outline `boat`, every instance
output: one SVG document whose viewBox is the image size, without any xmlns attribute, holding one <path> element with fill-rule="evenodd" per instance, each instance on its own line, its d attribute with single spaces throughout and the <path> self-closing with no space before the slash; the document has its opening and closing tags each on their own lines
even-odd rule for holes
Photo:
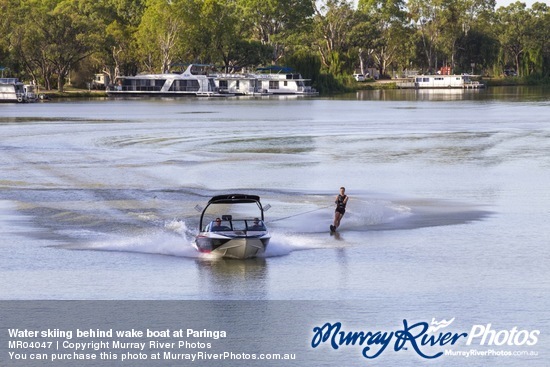
<svg viewBox="0 0 550 367">
<path fill-rule="evenodd" d="M 225 258 L 244 259 L 253 258 L 264 253 L 271 237 L 264 222 L 264 211 L 268 210 L 270 205 L 262 206 L 259 196 L 244 194 L 228 194 L 213 196 L 202 211 L 199 224 L 199 232 L 195 239 L 194 246 L 199 252 L 206 253 Z M 196 209 L 201 210 L 197 205 Z"/>
<path fill-rule="evenodd" d="M 480 89 L 486 87 L 483 83 L 473 80 L 471 75 L 463 74 L 461 75 L 418 75 L 413 78 L 410 78 L 397 82 L 397 87 L 401 89 L 427 89 L 446 88 L 469 89 Z"/>
<path fill-rule="evenodd" d="M 115 85 L 108 86 L 106 91 L 109 96 L 186 96 L 218 97 L 229 96 L 230 94 L 219 93 L 218 89 L 215 84 L 213 77 L 208 76 L 205 70 L 206 65 L 194 64 L 190 64 L 183 73 L 142 74 L 134 76 L 120 76 L 115 79 Z"/>
<path fill-rule="evenodd" d="M 291 68 L 278 66 L 272 66 L 256 69 L 256 73 L 241 73 L 219 74 L 214 75 L 216 84 L 220 91 L 238 95 L 264 96 L 267 95 L 318 95 L 316 89 L 308 85 L 311 79 L 305 79 L 299 73 L 295 73 Z"/>
<path fill-rule="evenodd" d="M 219 73 L 214 75 L 216 85 L 220 92 L 230 93 L 235 95 L 254 96 L 266 96 L 274 94 L 262 88 L 261 84 L 258 80 L 257 76 L 253 74 L 244 74 L 240 73 L 236 74 L 227 74 Z"/>
<path fill-rule="evenodd" d="M 16 78 L 0 78 L 0 102 L 16 102 L 20 103 L 27 102 L 33 102 L 37 100 L 37 94 L 36 96 L 34 85 L 28 85 L 21 82 Z"/>
</svg>

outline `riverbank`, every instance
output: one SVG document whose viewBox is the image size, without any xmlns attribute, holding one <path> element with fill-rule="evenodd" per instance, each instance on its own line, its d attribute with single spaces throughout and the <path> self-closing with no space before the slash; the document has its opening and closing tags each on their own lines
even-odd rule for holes
<svg viewBox="0 0 550 367">
<path fill-rule="evenodd" d="M 550 85 L 550 78 L 539 79 L 516 77 L 504 77 L 490 78 L 484 77 L 479 80 L 488 87 L 507 86 L 525 86 Z M 45 96 L 45 99 L 74 98 L 105 98 L 109 95 L 103 90 L 92 90 L 69 87 L 63 92 L 59 92 L 55 90 L 40 91 L 40 94 Z M 355 82 L 350 85 L 346 85 L 344 90 L 330 92 L 325 94 L 333 94 L 346 93 L 364 90 L 377 90 L 398 89 L 397 85 L 398 79 L 384 79 L 380 80 L 370 80 L 362 82 Z"/>
<path fill-rule="evenodd" d="M 483 81 L 486 82 L 487 86 L 537 86 L 550 85 L 550 78 L 546 77 L 547 78 L 538 78 L 532 77 L 526 76 L 528 77 L 510 77 L 488 78 L 484 78 Z"/>
<path fill-rule="evenodd" d="M 64 90 L 66 91 L 61 92 L 54 90 L 42 90 L 37 94 L 43 95 L 45 99 L 72 98 L 102 98 L 107 97 L 107 93 L 103 90 L 95 90 L 81 89 L 69 87 Z"/>
</svg>

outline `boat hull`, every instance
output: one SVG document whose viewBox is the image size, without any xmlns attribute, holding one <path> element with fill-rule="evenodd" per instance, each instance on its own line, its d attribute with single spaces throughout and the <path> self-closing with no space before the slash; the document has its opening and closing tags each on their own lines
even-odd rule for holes
<svg viewBox="0 0 550 367">
<path fill-rule="evenodd" d="M 116 97 L 120 98 L 129 97 L 127 98 L 134 97 L 231 97 L 235 95 L 228 93 L 206 92 L 177 92 L 173 91 L 167 92 L 152 92 L 130 91 L 107 91 L 107 95 L 110 97 Z"/>
<path fill-rule="evenodd" d="M 238 259 L 247 259 L 256 257 L 264 253 L 266 249 L 270 239 L 269 237 L 247 237 L 225 238 L 214 238 L 201 236 L 197 236 L 195 243 L 195 246 L 200 252 L 207 253 L 220 257 Z"/>
</svg>

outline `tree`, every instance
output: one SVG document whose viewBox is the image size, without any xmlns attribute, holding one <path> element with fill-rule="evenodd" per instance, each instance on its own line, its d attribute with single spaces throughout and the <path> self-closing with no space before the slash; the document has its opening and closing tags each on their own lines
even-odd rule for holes
<svg viewBox="0 0 550 367">
<path fill-rule="evenodd" d="M 49 24 L 43 24 L 43 31 L 46 36 L 46 40 L 50 43 L 47 48 L 48 57 L 53 66 L 53 71 L 57 74 L 58 84 L 58 91 L 63 91 L 65 81 L 71 70 L 78 62 L 89 56 L 99 48 L 99 43 L 104 34 L 104 26 L 97 7 L 97 1 L 87 0 L 64 0 L 59 3 L 46 19 Z"/>
<path fill-rule="evenodd" d="M 204 62 L 215 63 L 222 59 L 226 70 L 235 65 L 231 65 L 235 50 L 241 42 L 241 36 L 239 26 L 239 21 L 236 14 L 236 7 L 234 2 L 226 0 L 204 0 L 200 10 L 200 17 L 201 21 L 199 27 L 200 31 L 198 36 L 202 44 L 200 57 Z"/>
<path fill-rule="evenodd" d="M 528 70 L 530 74 L 535 74 L 541 76 L 550 76 L 550 7 L 543 3 L 534 3 L 530 12 L 532 19 L 530 36 L 527 41 L 527 46 L 524 59 Z"/>
<path fill-rule="evenodd" d="M 259 65 L 263 65 L 270 62 L 273 51 L 271 47 L 254 40 L 250 40 L 236 39 L 232 48 L 222 55 L 224 66 L 226 72 L 231 72 L 245 68 Z"/>
<path fill-rule="evenodd" d="M 516 2 L 506 7 L 500 7 L 497 11 L 496 15 L 498 20 L 499 40 L 506 56 L 514 63 L 518 75 L 522 75 L 521 60 L 522 56 L 526 49 L 531 32 L 532 22 L 531 14 L 526 9 L 526 5 L 520 2 Z"/>
<path fill-rule="evenodd" d="M 442 33 L 441 50 L 454 70 L 456 66 L 455 62 L 459 41 L 467 36 L 470 29 L 476 27 L 479 21 L 484 19 L 488 13 L 494 11 L 495 0 L 447 0 L 444 4 L 444 9 L 442 13 Z M 477 38 L 470 38 L 474 42 Z"/>
<path fill-rule="evenodd" d="M 354 28 L 356 19 L 351 4 L 344 0 L 328 0 L 325 5 L 315 6 L 314 28 L 317 41 L 316 46 L 321 57 L 322 64 L 333 74 L 337 75 L 343 73 L 343 61 L 341 57 L 348 52 L 351 46 L 350 39 L 350 31 Z"/>
<path fill-rule="evenodd" d="M 410 12 L 411 18 L 414 22 L 421 36 L 423 51 L 428 70 L 433 70 L 436 63 L 436 50 L 441 32 L 440 22 L 441 12 L 440 0 L 410 0 L 408 5 Z"/>
<path fill-rule="evenodd" d="M 121 75 L 131 75 L 136 73 L 138 68 L 136 33 L 144 11 L 145 5 L 145 0 L 105 0 L 105 8 L 108 10 L 104 13 L 105 33 L 105 37 L 100 44 L 100 50 L 96 53 L 93 56 L 97 69 L 108 75 L 110 81 L 113 81 Z"/>
<path fill-rule="evenodd" d="M 497 60 L 499 49 L 499 44 L 497 39 L 488 32 L 484 32 L 476 27 L 471 29 L 460 38 L 457 42 L 457 47 L 460 51 L 457 58 L 457 67 L 464 71 L 473 72 L 474 74 L 476 69 L 481 70 L 491 67 Z"/>
<path fill-rule="evenodd" d="M 147 0 L 145 10 L 136 34 L 141 61 L 146 70 L 153 72 L 157 70 L 164 73 L 170 71 L 171 65 L 175 59 L 182 58 L 192 50 L 188 42 L 192 41 L 197 29 L 199 19 L 194 15 L 200 13 L 200 7 L 194 0 Z"/>
<path fill-rule="evenodd" d="M 411 18 L 414 22 L 421 36 L 423 53 L 429 70 L 433 70 L 439 66 L 438 57 L 440 56 L 444 58 L 445 63 L 454 68 L 456 55 L 457 51 L 458 41 L 465 36 L 474 25 L 478 18 L 489 12 L 493 11 L 495 4 L 495 0 L 410 0 L 408 4 Z"/>
<path fill-rule="evenodd" d="M 400 55 L 408 55 L 413 44 L 411 41 L 412 37 L 411 30 L 407 23 L 404 0 L 360 0 L 358 4 L 359 11 L 365 14 L 369 17 L 372 24 L 369 28 L 371 41 L 370 42 L 370 53 L 374 59 L 381 75 L 387 75 L 387 70 L 388 66 L 398 59 Z M 365 34 L 364 37 L 370 37 Z"/>
<path fill-rule="evenodd" d="M 122 75 L 134 74 L 137 70 L 135 33 L 138 28 L 125 24 L 121 23 L 117 20 L 113 20 L 106 28 L 106 37 L 101 52 L 97 54 L 97 61 L 102 72 L 108 75 L 110 81 L 114 81 L 118 77 Z"/>
<path fill-rule="evenodd" d="M 495 22 L 494 12 L 495 0 L 464 0 L 465 4 L 461 20 L 462 25 L 457 33 L 458 37 L 455 42 L 454 53 L 455 53 L 454 60 L 458 69 L 475 73 L 479 70 L 489 69 L 496 63 L 499 52 L 499 47 L 498 36 L 494 26 Z"/>
<path fill-rule="evenodd" d="M 349 36 L 350 38 L 351 45 L 357 49 L 357 54 L 359 62 L 359 67 L 361 74 L 366 75 L 366 67 L 371 63 L 375 50 L 381 47 L 382 37 L 376 21 L 371 17 L 366 14 L 361 12 L 357 12 L 358 21 L 356 25 L 352 28 Z"/>
<path fill-rule="evenodd" d="M 243 23 L 250 25 L 252 38 L 259 41 L 263 44 L 271 47 L 273 51 L 272 61 L 277 62 L 280 58 L 284 57 L 287 46 L 288 37 L 304 28 L 313 14 L 313 5 L 311 0 L 237 0 L 242 12 Z"/>
<path fill-rule="evenodd" d="M 40 70 L 47 88 L 51 88 L 50 84 L 50 78 L 54 73 L 57 77 L 57 87 L 59 91 L 63 91 L 65 81 L 71 70 L 78 62 L 91 55 L 97 48 L 103 29 L 100 19 L 96 16 L 98 12 L 95 6 L 97 2 L 90 0 L 50 0 L 44 1 L 33 0 L 20 3 L 21 18 L 12 31 L 12 37 L 18 57 L 23 61 L 27 70 L 34 76 L 35 70 Z"/>
<path fill-rule="evenodd" d="M 15 73 L 21 72 L 24 67 L 21 62 L 20 58 L 17 57 L 21 34 L 21 30 L 18 24 L 24 15 L 20 5 L 20 2 L 16 0 L 0 0 L 0 29 L 0 34 L 3 34 L 0 38 L 0 67 L 4 67 L 6 75 L 16 75 Z"/>
</svg>

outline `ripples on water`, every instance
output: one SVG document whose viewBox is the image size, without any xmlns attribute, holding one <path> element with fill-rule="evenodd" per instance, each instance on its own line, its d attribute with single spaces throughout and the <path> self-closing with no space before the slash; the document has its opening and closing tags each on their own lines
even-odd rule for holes
<svg viewBox="0 0 550 367">
<path fill-rule="evenodd" d="M 11 234 L 8 252 L 17 247 L 22 256 L 5 266 L 24 270 L 36 262 L 36 247 L 56 250 L 42 266 L 53 285 L 62 276 L 70 284 L 52 295 L 79 294 L 78 282 L 84 271 L 97 285 L 88 297 L 199 298 L 249 297 L 256 298 L 368 298 L 374 291 L 393 297 L 409 294 L 410 288 L 452 287 L 458 277 L 465 288 L 479 286 L 479 276 L 491 278 L 490 285 L 498 287 L 511 278 L 506 267 L 514 262 L 506 256 L 496 266 L 490 265 L 505 254 L 524 259 L 519 268 L 530 267 L 528 278 L 541 279 L 547 272 L 541 262 L 549 253 L 529 245 L 538 241 L 540 235 L 526 229 L 535 227 L 539 213 L 547 213 L 548 191 L 543 185 L 549 161 L 548 97 L 534 97 L 525 102 L 501 95 L 459 94 L 446 98 L 382 92 L 359 95 L 358 99 L 181 99 L 60 102 L 6 107 L 0 121 L 2 140 L 0 144 L 0 198 L 5 204 L 4 231 Z M 266 257 L 249 263 L 220 262 L 198 255 L 190 245 L 199 223 L 194 205 L 203 204 L 213 195 L 228 192 L 254 192 L 273 207 L 266 215 L 273 237 Z M 111 283 L 92 259 L 136 277 L 168 282 L 166 287 L 144 290 Z M 330 236 L 327 231 L 333 215 L 332 201 L 340 185 L 345 185 L 351 198 L 340 235 Z M 25 298 L 44 294 L 36 287 L 21 283 L 19 270 L 13 273 L 6 293 Z M 225 279 L 226 289 L 200 287 L 200 278 L 217 271 L 235 279 Z M 521 232 L 529 248 L 518 248 L 511 238 Z M 189 281 L 182 285 L 165 276 L 182 272 Z M 76 275 L 67 275 L 64 268 L 73 262 L 79 269 Z M 137 254 L 170 255 L 154 260 Z M 290 275 L 311 268 L 297 280 Z M 240 287 L 254 289 L 249 296 L 239 291 Z M 397 268 L 411 279 L 394 275 Z M 143 274 L 135 275 L 135 267 L 143 268 Z"/>
</svg>

